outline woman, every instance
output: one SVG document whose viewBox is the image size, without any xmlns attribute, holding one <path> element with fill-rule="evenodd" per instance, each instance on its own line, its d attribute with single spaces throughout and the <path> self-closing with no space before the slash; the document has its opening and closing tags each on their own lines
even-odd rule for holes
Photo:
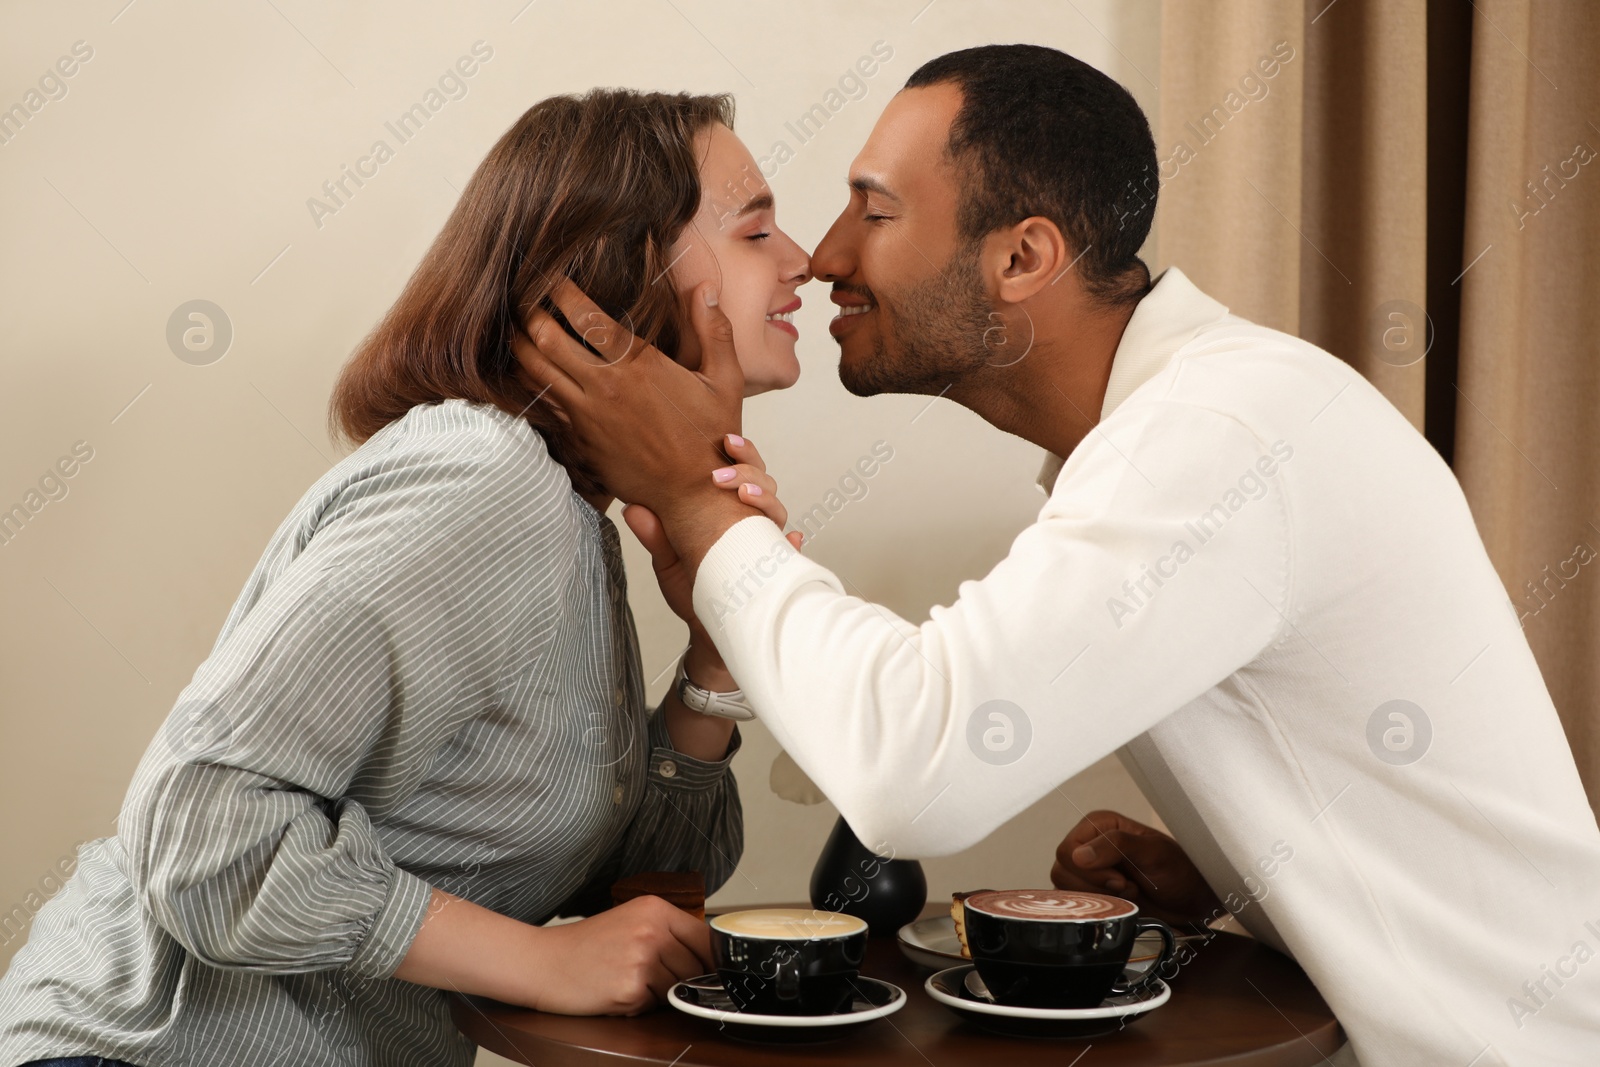
<svg viewBox="0 0 1600 1067">
<path fill-rule="evenodd" d="M 716 280 L 742 352 L 748 394 L 791 385 L 798 375 L 790 313 L 809 259 L 775 224 L 771 196 L 732 130 L 729 98 L 608 91 L 550 99 L 532 108 L 495 144 L 397 302 L 346 365 L 332 398 L 332 425 L 361 445 L 314 484 L 276 532 L 207 657 L 138 767 L 113 836 L 84 845 L 74 877 L 43 909 L 0 987 L 0 1064 L 71 1055 L 156 1067 L 190 1064 L 470 1064 L 475 1048 L 451 1023 L 445 990 L 460 990 L 556 1013 L 635 1013 L 660 1000 L 673 981 L 710 970 L 705 925 L 651 896 L 564 926 L 536 926 L 556 914 L 593 913 L 616 878 L 639 871 L 700 869 L 711 891 L 728 879 L 742 850 L 742 814 L 728 763 L 740 742 L 733 721 L 689 711 L 674 690 L 649 714 L 609 497 L 565 438 L 560 416 L 517 381 L 507 340 L 564 273 L 655 345 L 681 349 L 689 292 Z M 697 624 L 679 669 L 704 691 L 737 688 Z M 741 497 L 785 521 L 756 454 L 738 454 Z"/>
</svg>

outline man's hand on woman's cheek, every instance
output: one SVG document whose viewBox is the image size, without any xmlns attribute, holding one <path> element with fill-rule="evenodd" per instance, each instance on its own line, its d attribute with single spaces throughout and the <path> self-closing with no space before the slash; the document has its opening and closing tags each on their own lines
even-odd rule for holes
<svg viewBox="0 0 1600 1067">
<path fill-rule="evenodd" d="M 733 344 L 731 323 L 716 305 L 715 283 L 702 284 L 689 302 L 702 357 L 699 371 L 688 371 L 611 320 L 571 282 L 563 278 L 552 294 L 553 303 L 598 357 L 569 335 L 552 313 L 536 307 L 512 343 L 525 385 L 556 404 L 586 460 L 611 492 L 625 502 L 643 504 L 659 516 L 670 540 L 692 573 L 707 550 L 728 527 L 756 511 L 732 494 L 719 492 L 708 473 L 730 462 L 720 446 L 725 434 L 739 433 L 744 381 Z"/>
</svg>

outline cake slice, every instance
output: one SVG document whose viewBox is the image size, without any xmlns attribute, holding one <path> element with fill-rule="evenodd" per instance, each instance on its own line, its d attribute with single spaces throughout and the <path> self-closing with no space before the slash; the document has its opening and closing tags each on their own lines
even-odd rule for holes
<svg viewBox="0 0 1600 1067">
<path fill-rule="evenodd" d="M 963 902 L 968 897 L 976 893 L 989 891 L 984 889 L 952 893 L 951 915 L 954 923 L 956 935 L 960 945 L 961 955 L 965 958 L 972 959 L 966 936 Z"/>
</svg>

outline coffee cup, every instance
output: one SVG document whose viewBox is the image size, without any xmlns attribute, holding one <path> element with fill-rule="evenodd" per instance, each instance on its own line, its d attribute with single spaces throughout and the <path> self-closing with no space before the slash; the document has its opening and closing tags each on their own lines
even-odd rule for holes
<svg viewBox="0 0 1600 1067">
<path fill-rule="evenodd" d="M 724 987 L 741 1012 L 782 1015 L 813 1015 L 832 1014 L 848 1009 L 854 994 L 853 984 L 865 954 L 869 928 L 863 920 L 846 914 L 808 909 L 752 909 L 713 915 L 709 920 L 713 959 Z"/>
<path fill-rule="evenodd" d="M 1173 931 L 1160 920 L 1139 917 L 1137 905 L 1120 897 L 1066 890 L 1005 890 L 976 892 L 963 900 L 967 944 L 979 976 L 997 1002 L 1010 1006 L 1059 1009 L 1096 1007 L 1109 996 L 1137 993 L 1151 987 L 1176 950 Z M 1164 942 L 1159 958 L 1136 979 L 1124 982 L 1124 972 L 1136 937 L 1145 930 L 1157 931 Z"/>
</svg>

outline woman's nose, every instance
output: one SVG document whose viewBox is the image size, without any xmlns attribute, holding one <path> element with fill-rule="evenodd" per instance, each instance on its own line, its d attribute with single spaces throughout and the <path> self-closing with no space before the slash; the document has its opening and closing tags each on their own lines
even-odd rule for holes
<svg viewBox="0 0 1600 1067">
<path fill-rule="evenodd" d="M 812 275 L 809 256 L 805 256 L 801 261 L 801 265 L 795 276 L 795 280 L 797 284 L 803 284 L 812 280 Z"/>
<path fill-rule="evenodd" d="M 799 284 L 803 284 L 813 279 L 810 255 L 796 242 L 789 238 L 794 258 L 790 265 L 790 273 L 787 279 Z"/>
</svg>

